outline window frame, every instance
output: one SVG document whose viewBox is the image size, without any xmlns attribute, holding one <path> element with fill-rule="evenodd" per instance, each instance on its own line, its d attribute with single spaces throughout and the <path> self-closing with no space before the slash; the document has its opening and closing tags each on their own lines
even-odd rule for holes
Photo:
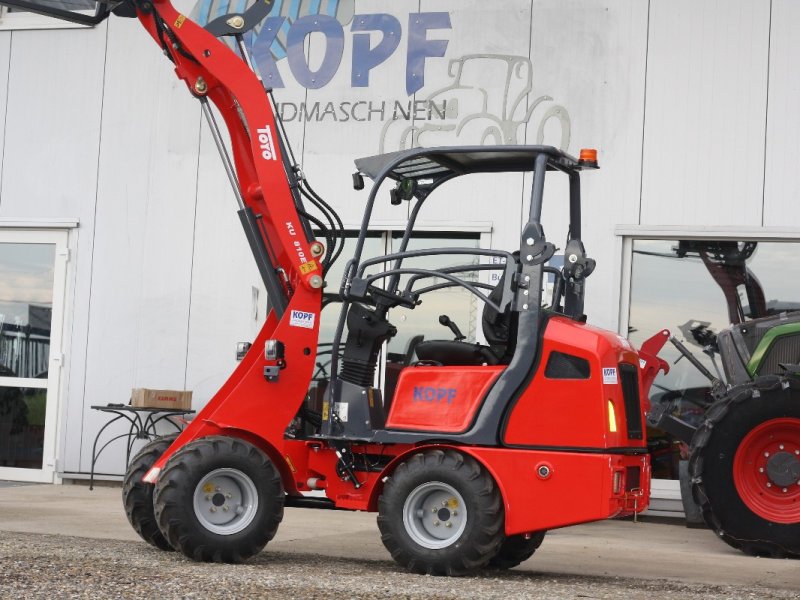
<svg viewBox="0 0 800 600">
<path fill-rule="evenodd" d="M 62 410 L 66 401 L 66 394 L 63 388 L 66 344 L 64 339 L 67 314 L 70 243 L 72 222 L 29 222 L 26 227 L 22 221 L 0 219 L 0 237 L 3 243 L 55 244 L 54 271 L 48 376 L 46 380 L 7 377 L 0 380 L 5 387 L 26 387 L 46 390 L 46 410 L 43 446 L 43 461 L 41 469 L 0 466 L 0 479 L 42 483 L 61 483 L 61 476 L 58 459 L 62 451 Z"/>
<path fill-rule="evenodd" d="M 714 227 L 700 228 L 668 226 L 663 227 L 624 225 L 615 228 L 615 236 L 620 242 L 620 281 L 618 303 L 618 333 L 627 337 L 631 297 L 633 246 L 633 240 L 667 240 L 686 239 L 709 240 L 749 240 L 763 242 L 777 242 L 800 243 L 800 228 L 774 228 Z"/>
<path fill-rule="evenodd" d="M 800 228 L 764 227 L 758 228 L 736 227 L 699 227 L 620 225 L 615 228 L 615 235 L 620 269 L 617 273 L 619 282 L 617 304 L 619 308 L 618 319 L 618 333 L 624 337 L 628 335 L 632 284 L 633 240 L 666 240 L 687 239 L 710 240 L 750 240 L 762 242 L 789 242 L 800 243 Z M 651 504 L 648 514 L 656 516 L 675 516 L 683 510 L 680 491 L 680 480 L 653 479 L 652 496 L 657 502 Z"/>
</svg>

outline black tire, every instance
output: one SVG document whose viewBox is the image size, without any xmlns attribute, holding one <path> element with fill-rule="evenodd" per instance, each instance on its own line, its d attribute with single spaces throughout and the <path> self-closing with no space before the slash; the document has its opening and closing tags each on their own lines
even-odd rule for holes
<svg viewBox="0 0 800 600">
<path fill-rule="evenodd" d="M 133 528 L 144 541 L 159 549 L 169 551 L 174 549 L 159 530 L 153 507 L 153 499 L 154 485 L 143 482 L 142 478 L 157 460 L 167 449 L 177 437 L 178 433 L 154 439 L 145 445 L 130 462 L 124 478 L 122 493 L 123 503 L 127 517 Z"/>
<path fill-rule="evenodd" d="M 498 551 L 503 539 L 504 512 L 501 495 L 493 479 L 474 459 L 452 450 L 429 450 L 415 455 L 398 465 L 386 483 L 379 500 L 379 514 L 377 520 L 383 543 L 395 561 L 412 573 L 455 576 L 463 575 L 484 567 Z M 445 526 L 449 521 L 451 529 L 435 531 L 449 537 L 440 540 L 428 532 L 435 522 Z M 423 516 L 409 518 L 409 525 L 404 519 L 407 502 L 411 508 L 417 505 L 419 512 L 410 509 L 412 515 L 418 514 Z M 431 511 L 437 515 L 425 522 L 428 506 L 422 507 L 426 503 L 431 504 Z M 461 500 L 465 510 L 458 514 Z M 423 545 L 426 539 L 434 540 L 431 544 Z M 432 547 L 440 543 L 443 547 Z"/>
<path fill-rule="evenodd" d="M 768 376 L 760 378 L 753 383 L 735 387 L 707 411 L 705 424 L 698 429 L 692 440 L 689 469 L 692 479 L 692 491 L 695 501 L 700 505 L 705 522 L 725 542 L 749 555 L 779 558 L 800 556 L 800 516 L 786 523 L 772 521 L 769 515 L 783 510 L 783 498 L 774 494 L 786 493 L 785 499 L 794 506 L 793 511 L 800 509 L 800 482 L 777 484 L 772 482 L 769 467 L 762 476 L 757 461 L 736 462 L 737 449 L 743 452 L 761 447 L 752 441 L 762 430 L 770 441 L 774 438 L 769 429 L 775 422 L 789 423 L 789 433 L 778 435 L 782 450 L 772 453 L 773 459 L 779 452 L 791 464 L 782 476 L 794 477 L 800 467 L 796 454 L 800 451 L 800 428 L 793 430 L 793 423 L 800 418 L 800 379 Z M 752 481 L 750 498 L 743 498 L 740 492 L 743 479 Z M 755 506 L 753 498 L 764 499 L 769 503 L 766 509 Z"/>
<path fill-rule="evenodd" d="M 198 439 L 185 445 L 170 458 L 156 483 L 154 499 L 155 515 L 161 532 L 171 545 L 193 560 L 210 562 L 239 563 L 257 554 L 274 536 L 283 516 L 285 494 L 279 473 L 267 455 L 251 444 L 240 439 L 223 436 L 214 436 Z M 211 522 L 220 518 L 227 521 Z"/>
<path fill-rule="evenodd" d="M 530 558 L 541 545 L 547 531 L 540 531 L 532 534 L 528 537 L 522 534 L 510 536 L 504 539 L 497 554 L 489 560 L 489 566 L 498 569 L 509 569 L 517 566 Z"/>
</svg>

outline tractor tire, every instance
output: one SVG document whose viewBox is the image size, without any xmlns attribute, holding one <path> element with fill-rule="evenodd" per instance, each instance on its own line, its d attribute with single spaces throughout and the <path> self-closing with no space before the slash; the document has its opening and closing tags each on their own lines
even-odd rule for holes
<svg viewBox="0 0 800 600">
<path fill-rule="evenodd" d="M 125 475 L 122 492 L 123 503 L 127 517 L 133 528 L 143 540 L 155 547 L 167 551 L 172 551 L 172 547 L 160 531 L 154 514 L 153 501 L 154 484 L 142 482 L 142 477 L 149 471 L 152 466 L 177 437 L 178 433 L 154 439 L 145 445 L 130 462 Z"/>
<path fill-rule="evenodd" d="M 209 562 L 240 563 L 258 553 L 274 536 L 283 516 L 285 494 L 280 474 L 268 456 L 254 445 L 236 438 L 224 436 L 212 436 L 195 440 L 182 447 L 167 462 L 156 483 L 154 497 L 155 515 L 161 532 L 174 548 L 193 560 Z"/>
<path fill-rule="evenodd" d="M 696 431 L 692 441 L 689 467 L 695 500 L 701 507 L 705 521 L 725 542 L 749 555 L 779 558 L 786 557 L 800 557 L 800 379 L 792 377 L 764 376 L 752 383 L 733 388 L 707 411 L 705 424 Z"/>
<path fill-rule="evenodd" d="M 527 539 L 523 534 L 510 536 L 504 539 L 497 554 L 489 560 L 489 567 L 505 570 L 513 568 L 530 558 L 541 545 L 545 536 L 546 531 L 532 533 Z"/>
<path fill-rule="evenodd" d="M 493 479 L 481 465 L 472 458 L 452 450 L 428 450 L 416 454 L 399 464 L 386 483 L 379 500 L 377 521 L 383 543 L 395 561 L 409 571 L 420 574 L 460 576 L 482 568 L 496 555 L 503 540 L 504 515 L 501 495 Z"/>
</svg>

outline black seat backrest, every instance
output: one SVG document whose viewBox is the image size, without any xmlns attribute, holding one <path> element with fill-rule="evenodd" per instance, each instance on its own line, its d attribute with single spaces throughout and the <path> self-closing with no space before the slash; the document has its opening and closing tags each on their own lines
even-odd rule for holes
<svg viewBox="0 0 800 600">
<path fill-rule="evenodd" d="M 484 335 L 492 351 L 499 357 L 502 364 L 508 363 L 513 355 L 515 350 L 518 324 L 517 313 L 513 312 L 509 303 L 503 312 L 498 312 L 488 304 L 485 304 L 482 315 L 482 327 Z M 505 283 L 505 270 L 489 295 L 489 299 L 499 305 L 502 300 Z"/>
</svg>

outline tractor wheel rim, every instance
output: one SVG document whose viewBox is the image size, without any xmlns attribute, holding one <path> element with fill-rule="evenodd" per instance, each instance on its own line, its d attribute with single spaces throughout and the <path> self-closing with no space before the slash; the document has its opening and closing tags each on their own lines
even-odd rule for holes
<svg viewBox="0 0 800 600">
<path fill-rule="evenodd" d="M 259 505 L 257 489 L 252 479 L 240 470 L 229 468 L 220 468 L 212 471 L 205 475 L 196 486 L 193 500 L 195 516 L 203 527 L 214 533 L 222 535 L 230 535 L 240 532 L 253 522 Z"/>
<path fill-rule="evenodd" d="M 403 507 L 403 521 L 406 532 L 415 543 L 427 549 L 441 549 L 450 546 L 460 538 L 467 524 L 467 508 L 461 494 L 453 487 L 443 482 L 433 481 L 419 485 L 408 495 Z"/>
<path fill-rule="evenodd" d="M 734 457 L 733 472 L 734 483 L 739 496 L 747 507 L 758 516 L 772 522 L 784 524 L 800 524 L 800 419 L 792 418 L 778 418 L 764 422 L 749 432 L 741 441 Z"/>
</svg>

